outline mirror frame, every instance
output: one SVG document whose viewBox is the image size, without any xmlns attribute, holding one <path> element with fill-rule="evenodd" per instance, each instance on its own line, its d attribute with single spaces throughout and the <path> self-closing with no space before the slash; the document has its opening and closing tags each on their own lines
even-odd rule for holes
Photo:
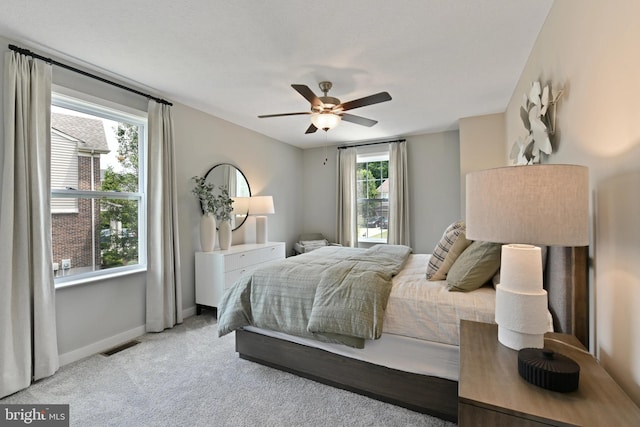
<svg viewBox="0 0 640 427">
<path fill-rule="evenodd" d="M 204 176 L 205 182 L 209 176 L 214 170 L 215 168 L 223 166 L 228 166 L 232 167 L 240 173 L 244 179 L 248 189 L 249 197 L 251 196 L 251 189 L 248 181 L 245 175 L 242 170 L 233 164 L 229 163 L 220 163 L 213 166 L 208 170 Z M 240 228 L 245 222 L 248 216 L 248 210 L 247 213 L 242 220 L 231 230 L 234 231 Z M 220 184 L 210 181 L 214 185 L 214 189 L 218 188 Z M 201 209 L 204 215 L 204 210 L 201 203 Z M 234 196 L 229 195 L 233 198 Z"/>
</svg>

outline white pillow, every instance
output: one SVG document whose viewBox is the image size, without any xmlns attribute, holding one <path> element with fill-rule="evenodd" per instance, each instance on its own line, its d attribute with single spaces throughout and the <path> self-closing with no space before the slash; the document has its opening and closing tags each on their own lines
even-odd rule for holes
<svg viewBox="0 0 640 427">
<path fill-rule="evenodd" d="M 303 246 L 305 252 L 306 252 L 323 247 L 328 245 L 328 241 L 325 239 L 321 239 L 323 240 L 314 240 L 300 241 L 300 245 Z"/>
</svg>

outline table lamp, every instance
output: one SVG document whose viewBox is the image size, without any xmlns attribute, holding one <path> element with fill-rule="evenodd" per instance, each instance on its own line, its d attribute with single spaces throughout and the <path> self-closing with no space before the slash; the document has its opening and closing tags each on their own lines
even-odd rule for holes
<svg viewBox="0 0 640 427">
<path fill-rule="evenodd" d="M 536 245 L 573 247 L 589 245 L 589 191 L 588 170 L 585 166 L 544 164 L 543 165 L 514 166 L 470 172 L 466 177 L 466 238 L 476 240 L 503 243 L 501 254 L 500 283 L 496 287 L 496 303 L 495 320 L 498 325 L 498 339 L 500 343 L 515 350 L 544 347 L 544 333 L 548 331 L 550 323 L 548 312 L 547 292 L 543 288 L 541 250 Z"/>
<path fill-rule="evenodd" d="M 232 217 L 231 215 L 232 223 L 232 229 L 236 230 L 235 229 L 243 224 L 248 214 L 249 208 L 249 202 L 250 198 L 242 196 L 235 196 L 231 198 L 233 199 L 232 209 Z"/>
<path fill-rule="evenodd" d="M 273 200 L 273 196 L 252 196 L 249 200 L 249 215 L 256 215 L 256 243 L 265 243 L 268 241 L 267 232 L 267 219 L 266 215 L 275 213 Z"/>
<path fill-rule="evenodd" d="M 233 210 L 234 214 L 239 215 L 246 215 L 249 209 L 249 202 L 250 198 L 248 197 L 243 197 L 240 196 L 236 197 L 232 197 L 233 202 L 234 200 L 233 206 Z"/>
</svg>

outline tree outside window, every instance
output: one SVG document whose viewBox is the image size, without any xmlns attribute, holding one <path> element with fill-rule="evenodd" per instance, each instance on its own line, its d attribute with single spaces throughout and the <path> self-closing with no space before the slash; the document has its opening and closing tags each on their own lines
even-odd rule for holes
<svg viewBox="0 0 640 427">
<path fill-rule="evenodd" d="M 357 178 L 358 218 L 359 240 L 382 241 L 386 242 L 387 237 L 388 219 L 388 166 L 389 168 L 388 153 L 381 156 L 379 155 L 374 158 L 359 157 L 356 170 Z"/>
<path fill-rule="evenodd" d="M 100 215 L 100 222 L 101 238 L 100 242 L 101 256 L 101 268 L 129 265 L 131 263 L 137 263 L 138 257 L 138 205 L 136 201 L 126 200 L 120 200 L 102 204 Z M 112 164 L 105 169 L 102 185 L 102 191 L 127 192 L 138 192 L 139 185 L 138 178 L 139 174 L 138 147 L 138 126 L 122 123 L 117 123 L 116 136 L 118 143 L 117 158 L 120 168 L 117 172 Z"/>
</svg>

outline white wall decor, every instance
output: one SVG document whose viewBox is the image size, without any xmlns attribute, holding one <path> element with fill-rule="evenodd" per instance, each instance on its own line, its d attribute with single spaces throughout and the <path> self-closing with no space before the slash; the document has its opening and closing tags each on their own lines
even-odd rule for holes
<svg viewBox="0 0 640 427">
<path fill-rule="evenodd" d="M 524 94 L 520 108 L 520 116 L 527 132 L 526 136 L 520 136 L 513 145 L 511 150 L 510 157 L 514 163 L 519 165 L 540 163 L 541 157 L 541 153 L 548 155 L 552 153 L 553 149 L 550 138 L 555 132 L 555 109 L 557 102 L 563 90 L 559 90 L 553 95 L 549 84 L 545 85 L 542 89 L 539 81 L 536 81 L 531 84 L 531 88 L 528 94 Z"/>
</svg>

